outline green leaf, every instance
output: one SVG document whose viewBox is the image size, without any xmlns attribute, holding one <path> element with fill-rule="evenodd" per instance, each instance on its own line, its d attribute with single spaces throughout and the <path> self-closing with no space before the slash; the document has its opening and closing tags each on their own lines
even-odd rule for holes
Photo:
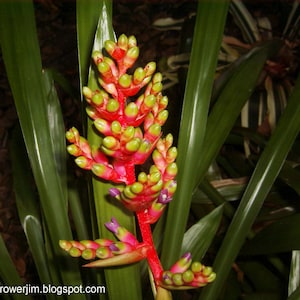
<svg viewBox="0 0 300 300">
<path fill-rule="evenodd" d="M 214 238 L 217 230 L 219 227 L 223 212 L 223 205 L 220 205 L 207 215 L 199 220 L 198 222 L 191 227 L 189 229 L 184 235 L 181 253 L 191 252 L 192 254 L 193 260 L 198 261 L 202 259 Z"/>
<path fill-rule="evenodd" d="M 0 273 L 1 280 L 5 285 L 14 286 L 19 285 L 23 285 L 23 283 L 19 275 L 16 270 L 12 260 L 7 249 L 2 237 L 2 235 L 0 235 L 0 262 L 1 260 Z M 27 299 L 28 296 L 27 296 L 20 294 L 15 294 L 11 296 L 13 300 L 22 300 Z"/>
<path fill-rule="evenodd" d="M 53 283 L 53 279 L 50 274 L 48 266 L 48 260 L 44 243 L 44 237 L 43 230 L 40 218 L 40 212 L 35 190 L 33 189 L 32 182 L 31 172 L 25 147 L 21 134 L 20 128 L 16 128 L 14 132 L 11 148 L 12 167 L 14 178 L 14 189 L 16 198 L 16 202 L 19 216 L 22 225 L 36 266 L 40 281 L 46 284 L 50 284 Z M 47 295 L 47 299 L 53 299 L 55 298 L 53 294 Z"/>
<path fill-rule="evenodd" d="M 203 150 L 203 142 L 205 137 L 207 117 L 215 71 L 226 17 L 228 8 L 228 1 L 214 2 L 216 1 L 200 1 L 198 7 L 196 22 L 194 32 L 190 63 L 186 85 L 180 130 L 178 146 L 178 156 L 177 163 L 180 171 L 177 177 L 178 188 L 174 198 L 169 207 L 162 253 L 162 262 L 167 269 L 178 259 L 187 221 L 193 190 L 196 184 L 196 173 L 198 173 L 197 167 Z"/>
<path fill-rule="evenodd" d="M 232 264 L 238 253 L 262 205 L 264 200 L 271 188 L 291 148 L 300 129 L 300 118 L 299 120 L 300 106 L 298 100 L 300 96 L 300 77 L 297 78 L 293 93 L 290 97 L 286 108 L 282 115 L 276 128 L 261 156 L 253 173 L 247 188 L 226 235 L 216 258 L 214 265 L 215 270 L 218 275 L 213 285 L 207 287 L 203 292 L 202 296 L 205 300 L 217 298 L 220 292 L 228 274 Z"/>
<path fill-rule="evenodd" d="M 294 250 L 300 250 L 300 239 L 299 234 L 300 218 L 300 214 L 296 214 L 291 216 L 290 216 L 273 223 L 262 230 L 252 239 L 247 242 L 242 250 L 241 254 L 248 255 L 256 255 L 271 254 L 285 252 L 290 252 Z"/>
<path fill-rule="evenodd" d="M 290 295 L 296 291 L 300 286 L 300 251 L 298 250 L 294 251 L 292 251 L 292 256 L 290 270 L 289 278 L 288 293 Z"/>
<path fill-rule="evenodd" d="M 68 218 L 65 179 L 65 174 L 60 174 L 59 171 L 64 172 L 64 165 L 57 169 L 57 163 L 63 160 L 62 143 L 64 143 L 64 132 L 51 132 L 53 123 L 48 117 L 51 113 L 51 119 L 58 120 L 55 112 L 49 110 L 48 102 L 54 101 L 50 87 L 42 72 L 42 67 L 34 15 L 33 3 L 29 1 L 0 2 L 0 36 L 2 52 L 7 74 L 17 110 L 27 150 L 40 198 L 43 213 L 51 239 L 56 261 L 58 267 L 56 271 L 62 279 L 64 284 L 80 284 L 80 273 L 75 263 L 65 259 L 61 259 L 61 250 L 58 244 L 59 239 L 72 239 L 72 234 Z M 80 297 L 74 294 L 70 297 L 75 299 Z"/>
</svg>

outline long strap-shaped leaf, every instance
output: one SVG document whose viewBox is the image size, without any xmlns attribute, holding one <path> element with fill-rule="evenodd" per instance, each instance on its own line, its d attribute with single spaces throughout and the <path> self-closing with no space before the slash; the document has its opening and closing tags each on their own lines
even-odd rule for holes
<svg viewBox="0 0 300 300">
<path fill-rule="evenodd" d="M 203 292 L 201 299 L 216 299 L 225 281 L 233 262 L 237 255 L 261 207 L 266 196 L 270 190 L 300 130 L 300 117 L 299 119 L 300 109 L 299 101 L 300 93 L 300 75 L 296 82 L 295 88 L 289 100 L 286 108 L 270 140 L 260 158 L 246 190 L 226 235 L 215 261 L 214 266 L 215 270 L 218 275 L 215 282 Z"/>
<path fill-rule="evenodd" d="M 68 220 L 65 178 L 65 174 L 59 175 L 64 171 L 57 168 L 57 157 L 61 157 L 65 152 L 61 152 L 64 141 L 64 130 L 60 133 L 61 139 L 53 140 L 58 138 L 57 133 L 53 134 L 51 125 L 56 116 L 54 114 L 49 121 L 47 86 L 42 74 L 41 57 L 37 37 L 33 5 L 31 1 L 7 1 L 0 4 L 0 35 L 2 52 L 7 74 L 14 98 L 26 146 L 34 176 L 38 189 L 46 226 L 50 235 L 57 266 L 57 271 L 64 284 L 81 284 L 80 276 L 77 265 L 70 259 L 60 259 L 61 253 L 58 243 L 59 239 L 72 239 L 71 228 Z M 70 297 L 75 299 L 80 297 L 75 294 Z"/>
<path fill-rule="evenodd" d="M 178 187 L 174 199 L 170 205 L 168 215 L 162 253 L 162 260 L 166 268 L 170 267 L 178 258 L 188 216 L 192 193 L 195 183 L 197 168 L 195 168 L 201 155 L 205 133 L 207 117 L 216 65 L 228 8 L 228 1 L 200 1 L 198 7 L 197 17 L 195 26 L 191 56 L 190 65 L 187 79 L 179 138 L 178 151 L 179 155 L 177 161 L 179 169 L 179 173 L 177 179 Z"/>
<path fill-rule="evenodd" d="M 112 26 L 112 16 L 111 1 L 89 1 L 89 5 L 85 1 L 79 0 L 77 3 L 77 19 L 79 59 L 81 71 L 81 82 L 86 83 L 88 76 L 88 86 L 93 89 L 99 88 L 93 68 L 86 63 L 90 61 L 91 50 L 101 50 L 105 41 L 109 39 L 114 40 L 115 38 Z M 94 205 L 96 212 L 98 231 L 101 237 L 114 238 L 107 230 L 104 226 L 104 223 L 110 221 L 111 217 L 115 217 L 120 224 L 132 232 L 135 232 L 135 222 L 132 214 L 125 211 L 123 207 L 114 202 L 112 204 L 108 197 L 108 190 L 112 185 L 93 178 L 93 185 Z M 108 295 L 110 300 L 119 299 L 127 299 L 138 300 L 142 298 L 141 294 L 140 273 L 138 265 L 137 265 L 110 270 L 110 269 L 105 270 L 105 277 Z M 92 122 L 88 121 L 87 131 L 89 143 L 96 146 L 100 144 L 101 138 L 95 132 L 92 127 Z M 86 24 L 85 20 L 89 20 Z M 90 40 L 86 39 L 90 36 Z"/>
</svg>

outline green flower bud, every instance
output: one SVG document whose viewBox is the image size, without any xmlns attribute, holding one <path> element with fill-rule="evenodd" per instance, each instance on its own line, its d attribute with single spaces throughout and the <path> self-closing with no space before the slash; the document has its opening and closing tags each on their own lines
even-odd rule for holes
<svg viewBox="0 0 300 300">
<path fill-rule="evenodd" d="M 79 167 L 84 169 L 85 168 L 86 168 L 89 163 L 89 161 L 86 157 L 82 156 L 80 156 L 76 158 L 75 161 L 75 162 Z"/>
<path fill-rule="evenodd" d="M 126 186 L 123 191 L 124 194 L 126 198 L 131 199 L 132 199 L 136 197 L 136 194 L 132 192 L 130 186 Z"/>
<path fill-rule="evenodd" d="M 140 67 L 138 68 L 134 71 L 133 78 L 133 83 L 136 85 L 141 83 L 144 79 L 146 74 L 144 70 L 142 70 L 144 69 Z"/>
<path fill-rule="evenodd" d="M 95 163 L 94 165 L 93 163 L 92 170 L 92 171 L 96 176 L 101 177 L 105 174 L 106 169 L 105 165 L 101 164 L 99 164 Z"/>
<path fill-rule="evenodd" d="M 119 85 L 123 88 L 129 88 L 131 86 L 132 82 L 131 76 L 127 74 L 123 74 L 119 79 L 118 84 L 119 82 Z"/>
<path fill-rule="evenodd" d="M 103 59 L 103 54 L 101 53 L 102 52 L 97 50 L 92 53 L 92 58 L 95 64 L 98 65 Z"/>
<path fill-rule="evenodd" d="M 114 150 L 118 148 L 119 147 L 119 143 L 117 139 L 112 136 L 108 136 L 104 138 L 102 142 L 103 146 L 109 149 L 113 149 Z"/>
<path fill-rule="evenodd" d="M 106 40 L 108 41 L 105 41 L 104 46 L 105 49 L 111 56 L 116 47 L 116 43 L 110 40 Z"/>
<path fill-rule="evenodd" d="M 81 151 L 76 145 L 72 144 L 70 145 L 68 145 L 67 148 L 68 153 L 74 156 L 77 156 L 81 154 Z"/>
<path fill-rule="evenodd" d="M 133 139 L 128 142 L 127 142 L 125 147 L 127 151 L 131 152 L 135 152 L 139 149 L 141 142 L 142 141 L 138 138 L 133 138 Z"/>
<path fill-rule="evenodd" d="M 214 272 L 212 272 L 207 278 L 207 282 L 213 282 L 214 281 L 216 277 L 216 273 Z"/>
<path fill-rule="evenodd" d="M 111 125 L 111 130 L 113 133 L 117 135 L 121 133 L 122 129 L 120 122 L 116 121 L 113 121 Z"/>
<path fill-rule="evenodd" d="M 191 266 L 191 268 L 192 272 L 196 273 L 200 273 L 202 269 L 203 265 L 199 262 L 193 262 Z"/>
<path fill-rule="evenodd" d="M 167 163 L 173 162 L 176 159 L 178 152 L 176 147 L 171 147 L 167 152 L 166 159 Z"/>
<path fill-rule="evenodd" d="M 169 133 L 165 138 L 165 140 L 167 148 L 169 148 L 173 143 L 173 138 L 172 134 Z"/>
<path fill-rule="evenodd" d="M 167 96 L 163 96 L 160 100 L 159 102 L 159 106 L 163 109 L 167 107 L 168 103 L 168 97 Z"/>
<path fill-rule="evenodd" d="M 72 248 L 72 243 L 70 241 L 64 240 L 59 240 L 59 245 L 63 250 L 68 251 Z"/>
<path fill-rule="evenodd" d="M 121 34 L 118 39 L 118 46 L 123 49 L 126 50 L 128 49 L 128 39 L 126 35 L 125 34 Z"/>
<path fill-rule="evenodd" d="M 151 146 L 151 144 L 147 141 L 143 141 L 140 145 L 140 146 L 138 150 L 139 153 L 141 153 L 145 154 L 150 150 Z"/>
<path fill-rule="evenodd" d="M 78 248 L 74 247 L 73 247 L 69 249 L 69 255 L 73 257 L 80 257 L 82 252 Z"/>
<path fill-rule="evenodd" d="M 97 112 L 94 107 L 88 106 L 86 108 L 86 112 L 89 117 L 93 119 L 96 119 L 97 117 Z"/>
<path fill-rule="evenodd" d="M 173 283 L 172 279 L 173 273 L 169 271 L 164 271 L 162 275 L 162 278 L 165 284 L 168 285 L 173 285 Z"/>
<path fill-rule="evenodd" d="M 125 141 L 127 141 L 131 140 L 134 136 L 135 132 L 135 128 L 132 126 L 128 126 L 124 131 L 122 135 L 122 139 Z"/>
<path fill-rule="evenodd" d="M 212 267 L 206 266 L 205 266 L 202 271 L 203 275 L 205 276 L 209 276 L 213 271 Z"/>
<path fill-rule="evenodd" d="M 159 172 L 153 172 L 155 173 L 151 173 L 149 177 L 150 184 L 155 184 L 159 182 L 161 178 L 161 173 Z"/>
<path fill-rule="evenodd" d="M 90 260 L 95 258 L 96 256 L 96 251 L 93 249 L 86 249 L 82 251 L 81 257 L 87 260 Z"/>
<path fill-rule="evenodd" d="M 89 87 L 85 86 L 84 86 L 82 90 L 82 92 L 85 98 L 89 99 L 93 98 L 92 97 L 93 92 L 92 91 Z"/>
<path fill-rule="evenodd" d="M 180 273 L 175 273 L 174 275 L 173 273 L 172 280 L 174 284 L 174 285 L 179 286 L 183 285 L 184 283 L 182 278 L 182 274 Z"/>
<path fill-rule="evenodd" d="M 97 66 L 100 73 L 103 74 L 108 73 L 106 72 L 110 71 L 110 67 L 108 63 L 103 61 L 102 62 L 97 65 L 99 66 Z"/>
<path fill-rule="evenodd" d="M 155 83 L 161 82 L 163 78 L 161 73 L 159 72 L 155 74 L 154 75 L 152 79 L 152 82 Z"/>
<path fill-rule="evenodd" d="M 98 131 L 104 134 L 106 133 L 109 128 L 109 125 L 107 121 L 103 119 L 99 119 L 101 118 L 94 120 L 94 124 Z"/>
<path fill-rule="evenodd" d="M 147 108 L 151 108 L 155 105 L 156 101 L 156 97 L 153 95 L 151 94 L 147 96 L 144 100 L 144 104 Z"/>
<path fill-rule="evenodd" d="M 142 173 L 139 173 L 138 177 L 138 181 L 142 183 L 142 184 L 147 182 L 147 174 L 144 172 L 140 172 Z"/>
<path fill-rule="evenodd" d="M 151 191 L 155 193 L 156 192 L 160 192 L 163 186 L 163 181 L 161 180 L 159 180 L 156 184 L 151 187 Z"/>
<path fill-rule="evenodd" d="M 190 270 L 185 271 L 182 275 L 182 278 L 184 282 L 189 283 L 193 281 L 194 279 L 194 273 Z"/>
<path fill-rule="evenodd" d="M 134 64 L 139 55 L 139 48 L 135 46 L 131 48 L 127 51 L 127 52 L 124 58 L 123 62 L 125 67 L 129 68 Z"/>
<path fill-rule="evenodd" d="M 156 137 L 158 137 L 160 135 L 161 131 L 161 126 L 158 124 L 154 124 L 150 126 L 148 130 L 150 134 Z"/>
<path fill-rule="evenodd" d="M 166 169 L 165 172 L 165 174 L 169 175 L 167 176 L 170 177 L 174 178 L 177 174 L 178 171 L 177 164 L 173 162 L 174 163 L 169 164 Z"/>
<path fill-rule="evenodd" d="M 145 67 L 144 69 L 147 77 L 152 75 L 155 72 L 156 68 L 156 63 L 154 62 L 149 62 Z"/>
<path fill-rule="evenodd" d="M 107 104 L 106 109 L 109 112 L 114 113 L 112 112 L 117 112 L 119 108 L 119 103 L 118 101 L 114 99 L 110 99 Z"/>
<path fill-rule="evenodd" d="M 133 36 L 129 36 L 128 40 L 128 44 L 130 48 L 136 46 L 137 45 L 137 41 L 135 37 L 136 36 L 131 35 Z"/>
<path fill-rule="evenodd" d="M 127 117 L 131 119 L 136 117 L 138 114 L 138 109 L 137 105 L 133 102 L 130 102 L 125 108 L 125 112 L 124 110 L 126 117 Z"/>
<path fill-rule="evenodd" d="M 154 165 L 151 165 L 149 172 L 149 174 L 152 174 L 157 172 L 160 173 L 159 169 Z"/>
<path fill-rule="evenodd" d="M 153 84 L 151 89 L 151 93 L 156 94 L 160 92 L 161 92 L 161 91 L 163 87 L 162 83 L 161 82 L 157 82 Z"/>
<path fill-rule="evenodd" d="M 143 188 L 143 184 L 139 182 L 135 182 L 135 183 L 131 185 L 131 191 L 136 194 L 138 194 L 142 192 L 144 187 Z"/>
<path fill-rule="evenodd" d="M 99 93 L 97 93 L 92 97 L 92 101 L 95 105 L 99 106 L 102 105 L 102 104 L 104 100 L 103 95 Z"/>
<path fill-rule="evenodd" d="M 158 121 L 160 125 L 163 125 L 166 121 L 168 117 L 168 111 L 166 110 L 164 110 L 160 112 L 157 117 L 157 121 Z"/>
<path fill-rule="evenodd" d="M 100 247 L 96 250 L 96 256 L 101 259 L 103 259 L 108 258 L 112 256 L 111 250 L 108 247 L 102 246 Z"/>
</svg>

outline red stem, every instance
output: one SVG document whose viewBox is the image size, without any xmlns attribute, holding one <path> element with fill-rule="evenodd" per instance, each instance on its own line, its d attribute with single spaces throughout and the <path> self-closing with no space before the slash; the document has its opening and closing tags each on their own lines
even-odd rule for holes
<svg viewBox="0 0 300 300">
<path fill-rule="evenodd" d="M 163 274 L 163 269 L 159 258 L 153 241 L 151 228 L 149 223 L 147 221 L 147 214 L 143 211 L 136 213 L 142 237 L 144 243 L 150 247 L 147 253 L 147 259 L 156 284 L 157 286 L 161 278 L 162 272 Z"/>
</svg>

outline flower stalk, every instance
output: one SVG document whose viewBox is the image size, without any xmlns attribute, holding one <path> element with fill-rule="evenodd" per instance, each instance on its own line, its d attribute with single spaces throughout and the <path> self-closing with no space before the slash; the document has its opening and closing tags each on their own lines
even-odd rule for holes
<svg viewBox="0 0 300 300">
<path fill-rule="evenodd" d="M 67 148 L 68 152 L 75 157 L 75 163 L 81 168 L 92 171 L 95 176 L 122 186 L 117 188 L 111 188 L 109 192 L 112 197 L 119 201 L 129 210 L 135 212 L 141 235 L 141 242 L 125 228 L 121 226 L 113 216 L 110 222 L 105 223 L 105 227 L 115 235 L 117 241 L 105 239 L 78 241 L 72 241 L 60 240 L 60 247 L 74 257 L 81 257 L 86 260 L 95 260 L 83 266 L 88 267 L 106 267 L 133 263 L 147 258 L 156 288 L 160 287 L 160 295 L 165 288 L 170 289 L 196 288 L 214 280 L 215 275 L 210 268 L 205 267 L 198 263 L 192 263 L 190 253 L 186 254 L 168 271 L 164 271 L 153 241 L 151 227 L 161 216 L 167 204 L 171 201 L 177 185 L 175 179 L 178 170 L 176 165 L 177 149 L 173 145 L 173 138 L 171 134 L 162 137 L 162 128 L 168 117 L 168 98 L 162 95 L 162 73 L 156 72 L 156 64 L 152 61 L 143 68 L 139 67 L 129 74 L 128 69 L 133 67 L 139 55 L 139 50 L 135 37 L 122 34 L 117 42 L 105 41 L 104 48 L 107 54 L 97 51 L 91 55 L 99 75 L 99 89 L 92 90 L 88 87 L 83 87 L 83 93 L 88 105 L 86 109 L 87 114 L 93 121 L 94 127 L 103 138 L 100 146 L 91 145 L 74 127 L 67 131 L 66 137 L 70 144 Z M 153 163 L 147 172 L 142 171 L 137 174 L 136 166 L 145 164 L 151 155 Z"/>
</svg>

